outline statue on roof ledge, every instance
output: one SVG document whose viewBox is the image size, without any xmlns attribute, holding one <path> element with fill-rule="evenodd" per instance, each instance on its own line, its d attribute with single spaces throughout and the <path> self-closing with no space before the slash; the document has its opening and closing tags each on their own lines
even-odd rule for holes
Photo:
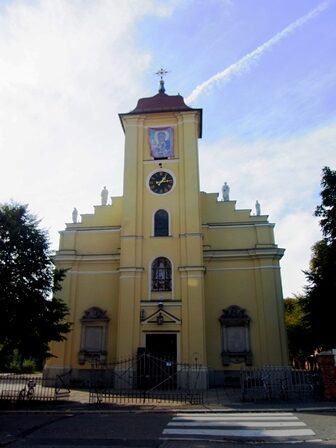
<svg viewBox="0 0 336 448">
<path fill-rule="evenodd" d="M 105 185 L 101 193 L 101 204 L 102 206 L 106 206 L 107 205 L 108 197 L 108 189 L 107 191 L 106 187 Z"/>
<path fill-rule="evenodd" d="M 78 217 L 78 211 L 76 207 L 74 207 L 72 214 L 72 221 L 75 225 L 77 223 Z"/>
<path fill-rule="evenodd" d="M 224 185 L 222 187 L 222 200 L 224 201 L 228 201 L 230 200 L 229 196 L 230 192 L 230 188 L 228 184 L 226 183 L 228 182 L 224 182 Z"/>
<path fill-rule="evenodd" d="M 261 208 L 260 204 L 258 200 L 257 199 L 255 205 L 256 215 L 259 216 L 261 215 Z"/>
</svg>

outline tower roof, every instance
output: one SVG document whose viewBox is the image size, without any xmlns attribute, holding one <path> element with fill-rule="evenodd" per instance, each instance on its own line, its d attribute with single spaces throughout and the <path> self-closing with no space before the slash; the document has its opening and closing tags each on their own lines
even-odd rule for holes
<svg viewBox="0 0 336 448">
<path fill-rule="evenodd" d="M 160 91 L 159 93 L 151 97 L 143 98 L 139 99 L 136 108 L 130 112 L 130 114 L 149 113 L 163 112 L 170 111 L 189 111 L 193 109 L 185 104 L 183 97 L 180 95 L 168 95 Z"/>
<path fill-rule="evenodd" d="M 164 84 L 161 79 L 159 92 L 155 95 L 151 97 L 140 98 L 135 108 L 131 111 L 127 113 L 123 113 L 119 115 L 123 128 L 124 129 L 122 118 L 125 116 L 144 114 L 171 112 L 194 111 L 198 113 L 200 118 L 199 125 L 199 138 L 203 137 L 202 136 L 202 109 L 196 108 L 191 108 L 185 104 L 184 99 L 181 95 L 168 95 L 165 93 Z"/>
</svg>

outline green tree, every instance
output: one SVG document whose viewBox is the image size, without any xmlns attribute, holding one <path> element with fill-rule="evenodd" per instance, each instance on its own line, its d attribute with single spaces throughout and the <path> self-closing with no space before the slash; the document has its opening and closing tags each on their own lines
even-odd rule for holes
<svg viewBox="0 0 336 448">
<path fill-rule="evenodd" d="M 307 325 L 306 314 L 303 305 L 303 296 L 294 296 L 296 297 L 284 299 L 285 321 L 287 331 L 289 354 L 292 365 L 299 367 L 303 367 L 305 363 L 301 360 L 305 360 L 312 352 L 311 347 L 311 333 L 309 325 Z"/>
<path fill-rule="evenodd" d="M 321 182 L 322 191 L 321 192 L 322 203 L 316 208 L 315 212 L 315 216 L 321 217 L 320 223 L 321 229 L 326 241 L 331 245 L 335 245 L 336 241 L 336 171 L 331 170 L 328 166 L 323 169 L 323 174 Z"/>
<path fill-rule="evenodd" d="M 70 330 L 70 324 L 65 320 L 69 310 L 66 305 L 54 295 L 61 289 L 61 284 L 66 272 L 55 270 L 52 260 L 47 232 L 39 227 L 40 223 L 35 216 L 30 213 L 26 205 L 11 203 L 0 205 L 0 367 L 6 369 L 14 352 L 21 362 L 25 359 L 34 359 L 40 366 L 46 357 L 51 355 L 48 351 L 48 345 L 50 341 L 58 341 L 66 339 L 64 335 Z"/>
<path fill-rule="evenodd" d="M 329 167 L 324 167 L 321 184 L 322 189 L 321 194 L 322 201 L 315 211 L 315 216 L 321 217 L 320 224 L 323 236 L 323 239 L 315 244 L 312 249 L 312 255 L 309 270 L 305 272 L 308 283 L 305 292 L 303 303 L 307 324 L 310 328 L 312 337 L 312 342 L 316 348 L 320 348 L 324 350 L 336 348 L 335 318 L 336 314 L 336 171 L 331 170 Z"/>
</svg>

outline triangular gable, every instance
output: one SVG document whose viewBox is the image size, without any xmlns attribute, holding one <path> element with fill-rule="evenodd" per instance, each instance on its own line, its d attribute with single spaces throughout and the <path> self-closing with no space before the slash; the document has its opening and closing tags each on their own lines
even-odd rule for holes
<svg viewBox="0 0 336 448">
<path fill-rule="evenodd" d="M 150 324 L 154 323 L 159 325 L 166 324 L 181 324 L 181 320 L 172 314 L 161 308 L 161 309 L 156 310 L 156 311 L 146 318 L 142 320 L 143 325 L 144 324 Z"/>
</svg>

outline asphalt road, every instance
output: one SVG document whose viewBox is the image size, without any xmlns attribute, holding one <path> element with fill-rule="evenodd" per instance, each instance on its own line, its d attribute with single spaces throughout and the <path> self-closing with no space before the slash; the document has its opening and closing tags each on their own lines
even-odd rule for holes
<svg viewBox="0 0 336 448">
<path fill-rule="evenodd" d="M 257 441 L 248 437 L 224 437 L 220 440 L 216 437 L 206 436 L 204 440 L 188 440 L 188 435 L 183 441 L 173 440 L 164 440 L 164 431 L 171 427 L 173 419 L 177 416 L 176 412 L 169 411 L 161 412 L 86 412 L 65 412 L 8 412 L 0 413 L 0 446 L 7 446 L 11 448 L 26 447 L 42 448 L 49 447 L 62 448 L 103 447 L 172 448 L 193 448 L 242 447 L 246 448 L 247 443 L 252 443 L 253 448 L 258 446 L 274 448 L 274 442 L 278 441 L 277 446 L 293 448 L 293 443 L 287 443 L 285 439 L 272 440 L 272 444 L 262 440 Z M 317 442 L 300 443 L 300 448 L 316 446 L 336 447 L 336 411 L 315 411 L 294 413 L 292 419 L 299 421 L 303 428 L 311 429 L 315 435 L 308 438 Z M 218 418 L 218 414 L 208 413 L 202 415 L 207 419 Z M 250 416 L 256 419 L 260 418 L 260 413 L 249 413 Z M 280 417 L 280 413 L 275 413 L 272 419 Z M 226 417 L 235 414 L 225 413 Z M 301 441 L 300 436 L 296 441 Z"/>
</svg>

